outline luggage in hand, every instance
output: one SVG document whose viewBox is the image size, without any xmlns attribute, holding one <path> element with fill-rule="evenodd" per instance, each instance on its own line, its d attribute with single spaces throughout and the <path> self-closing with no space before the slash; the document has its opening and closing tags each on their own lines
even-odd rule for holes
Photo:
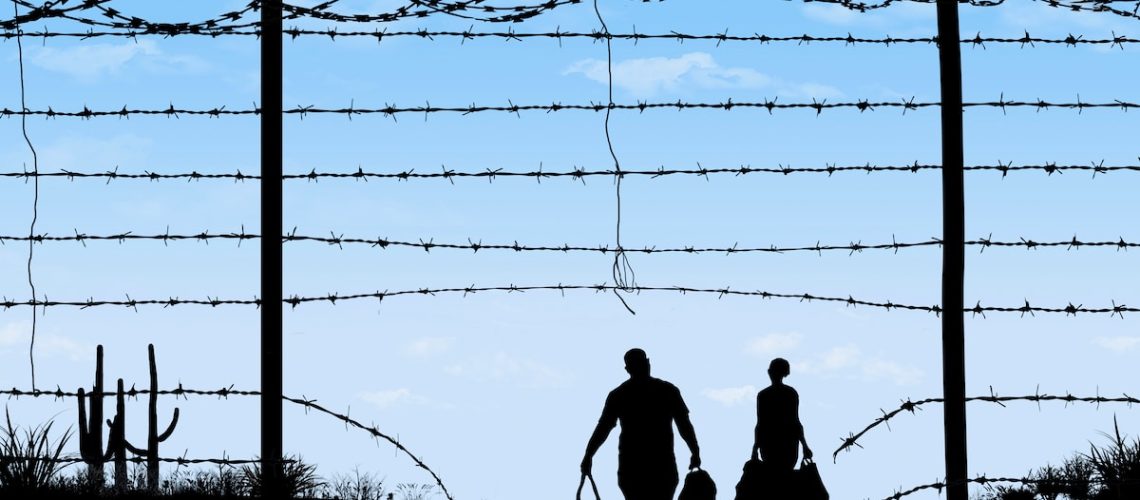
<svg viewBox="0 0 1140 500">
<path fill-rule="evenodd" d="M 710 475 L 703 469 L 697 468 L 687 474 L 681 491 L 677 500 L 715 500 L 716 494 L 716 487 Z"/>
</svg>

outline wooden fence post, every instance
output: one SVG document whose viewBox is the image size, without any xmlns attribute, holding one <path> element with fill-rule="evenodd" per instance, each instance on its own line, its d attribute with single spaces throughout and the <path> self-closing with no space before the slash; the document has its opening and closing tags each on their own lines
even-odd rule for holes
<svg viewBox="0 0 1140 500">
<path fill-rule="evenodd" d="M 964 290 L 964 250 L 965 222 L 963 169 L 964 165 L 962 85 L 958 0 L 937 0 L 937 13 L 940 68 L 941 102 L 943 223 L 942 328 L 945 462 L 948 500 L 967 500 L 967 438 L 965 396 L 965 368 L 963 296 Z"/>
<path fill-rule="evenodd" d="M 283 367 L 282 334 L 283 295 L 282 222 L 283 107 L 282 0 L 261 0 L 261 114 L 261 285 L 261 350 L 260 453 L 263 478 L 261 495 L 265 498 L 280 498 L 282 482 L 283 429 L 282 418 Z"/>
</svg>

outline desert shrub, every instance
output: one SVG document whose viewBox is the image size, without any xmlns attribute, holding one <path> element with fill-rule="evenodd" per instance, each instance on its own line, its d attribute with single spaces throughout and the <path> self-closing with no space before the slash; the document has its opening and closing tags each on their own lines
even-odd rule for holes
<svg viewBox="0 0 1140 500">
<path fill-rule="evenodd" d="M 71 429 L 66 430 L 58 439 L 53 441 L 51 434 L 54 422 L 50 420 L 46 423 L 21 430 L 12 423 L 8 410 L 6 409 L 5 427 L 0 432 L 0 455 L 7 457 L 21 457 L 20 459 L 10 458 L 0 458 L 0 491 L 16 493 L 25 492 L 43 491 L 53 486 L 53 481 L 64 465 L 58 462 L 62 454 L 62 450 L 71 436 Z"/>
<path fill-rule="evenodd" d="M 992 488 L 979 498 L 983 500 L 1103 500 L 1140 499 L 1140 437 L 1129 443 L 1121 433 L 1114 417 L 1114 434 L 1101 433 L 1111 441 L 1108 446 L 1098 447 L 1090 443 L 1090 453 L 1076 455 L 1067 459 L 1061 467 L 1047 465 L 1032 472 L 1029 476 L 1031 484 L 1019 486 L 1001 486 Z"/>
<path fill-rule="evenodd" d="M 343 500 L 386 500 L 392 496 L 387 492 L 382 479 L 377 479 L 374 475 L 367 473 L 362 473 L 357 469 L 350 475 L 334 475 L 324 494 L 328 497 Z"/>
<path fill-rule="evenodd" d="M 327 485 L 316 473 L 316 465 L 305 463 L 300 456 L 288 456 L 282 468 L 284 487 L 284 493 L 288 498 L 313 497 Z M 242 468 L 246 490 L 250 496 L 261 497 L 263 492 L 264 478 L 260 463 Z"/>
</svg>

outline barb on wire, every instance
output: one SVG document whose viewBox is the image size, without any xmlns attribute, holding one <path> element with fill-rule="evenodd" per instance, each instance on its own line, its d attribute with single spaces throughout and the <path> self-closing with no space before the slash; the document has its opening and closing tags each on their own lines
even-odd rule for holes
<svg viewBox="0 0 1140 500">
<path fill-rule="evenodd" d="M 966 397 L 966 402 L 972 402 L 977 401 L 997 404 L 1004 407 L 1006 402 L 1017 401 L 1041 402 L 1062 401 L 1067 405 L 1071 403 L 1082 402 L 1099 405 L 1103 403 L 1124 403 L 1130 406 L 1134 404 L 1140 403 L 1140 399 L 1129 396 L 1125 394 L 1120 397 L 1103 397 L 1098 395 L 1090 397 L 1080 397 L 1067 393 L 1062 396 L 1036 393 L 1032 395 L 1020 396 L 999 396 L 993 393 L 991 387 L 991 395 L 985 396 Z M 837 458 L 839 453 L 845 451 L 852 451 L 854 446 L 863 447 L 858 443 L 859 439 L 873 429 L 888 422 L 903 412 L 914 414 L 916 410 L 921 410 L 924 405 L 945 402 L 944 398 L 928 398 L 916 401 L 907 400 L 901 403 L 899 407 L 889 412 L 879 410 L 883 414 L 862 430 L 845 438 L 841 438 L 842 444 L 833 453 L 833 463 Z"/>
<path fill-rule="evenodd" d="M 381 439 L 390 443 L 400 452 L 411 459 L 417 467 L 427 472 L 441 489 L 449 500 L 454 500 L 439 475 L 422 460 L 398 440 L 383 432 L 375 425 L 368 426 L 348 416 L 331 410 L 320 404 L 314 399 L 290 397 L 282 395 L 282 400 L 304 408 L 306 412 L 313 410 L 344 422 L 346 426 L 354 427 L 369 434 L 375 439 Z M 176 388 L 157 391 L 153 394 L 186 398 L 188 396 L 212 396 L 221 399 L 227 399 L 232 396 L 261 396 L 261 391 L 233 389 L 233 385 L 214 390 L 188 389 L 179 384 Z M 5 395 L 11 398 L 29 397 L 74 398 L 79 397 L 77 392 L 65 391 L 57 387 L 54 391 L 36 390 L 22 390 L 15 388 L 0 391 L 0 395 Z M 129 390 L 123 390 L 123 396 L 133 398 L 152 393 L 148 390 L 137 390 L 133 387 Z M 223 463 L 214 459 L 205 459 L 201 461 L 187 461 L 187 463 Z M 105 391 L 103 396 L 118 395 L 118 391 Z M 177 463 L 186 459 L 172 459 Z M 246 463 L 239 461 L 229 461 L 235 463 Z"/>
<path fill-rule="evenodd" d="M 626 247 L 568 245 L 538 245 L 520 244 L 517 240 L 511 243 L 485 243 L 468 239 L 467 243 L 455 243 L 437 242 L 433 239 L 413 241 L 382 238 L 347 237 L 332 230 L 328 236 L 298 235 L 295 230 L 282 236 L 283 243 L 304 242 L 317 242 L 339 247 L 343 249 L 343 245 L 365 245 L 383 250 L 393 247 L 420 249 L 429 252 L 434 249 L 467 250 L 477 253 L 481 250 L 492 251 L 615 254 L 619 252 L 649 254 L 673 253 L 688 254 L 724 254 L 813 252 L 821 255 L 826 251 L 843 251 L 851 255 L 868 250 L 890 250 L 896 253 L 901 249 L 924 247 L 941 247 L 943 241 L 937 237 L 922 241 L 900 242 L 893 238 L 891 242 L 873 243 L 854 242 L 824 245 L 817 242 L 813 245 L 740 247 L 737 243 L 730 247 L 705 247 L 689 246 L 660 248 L 656 246 Z M 27 241 L 41 244 L 49 242 L 78 242 L 85 246 L 87 241 L 111 241 L 121 243 L 132 240 L 161 241 L 165 244 L 172 241 L 194 241 L 207 243 L 212 240 L 237 240 L 239 247 L 242 241 L 262 238 L 257 234 L 246 233 L 243 225 L 241 232 L 213 233 L 207 230 L 194 234 L 172 234 L 168 231 L 162 234 L 135 234 L 128 232 L 114 234 L 94 235 L 73 230 L 75 234 L 55 236 L 45 233 L 28 236 L 0 235 L 0 244 L 10 241 Z M 991 234 L 987 237 L 964 241 L 966 246 L 980 247 L 980 251 L 993 247 L 1008 247 L 1032 250 L 1063 247 L 1068 251 L 1085 247 L 1097 247 L 1114 248 L 1118 251 L 1140 247 L 1140 242 L 1127 241 L 1122 237 L 1117 240 L 1083 241 L 1074 236 L 1067 240 L 1041 241 L 1022 237 L 1015 241 L 994 240 Z"/>
<path fill-rule="evenodd" d="M 567 291 L 592 291 L 596 293 L 612 292 L 617 287 L 604 283 L 592 285 L 548 285 L 522 286 L 514 285 L 482 287 L 424 288 L 397 291 L 371 292 L 348 294 L 331 293 L 321 296 L 303 296 L 295 295 L 282 299 L 283 303 L 296 307 L 302 304 L 321 302 L 334 305 L 339 301 L 369 300 L 374 299 L 381 302 L 386 298 L 404 296 L 449 294 L 464 297 L 480 292 L 495 292 L 518 293 L 530 291 L 556 291 L 563 294 Z M 800 302 L 818 301 L 840 303 L 850 307 L 865 306 L 888 310 L 897 309 L 919 311 L 941 314 L 942 309 L 939 305 L 926 306 L 896 303 L 892 301 L 875 301 L 856 299 L 852 296 L 844 297 L 815 295 L 808 293 L 791 294 L 756 290 L 734 290 L 728 287 L 720 288 L 701 288 L 674 286 L 638 286 L 632 288 L 632 293 L 639 294 L 643 292 L 670 292 L 684 295 L 691 294 L 716 295 L 719 300 L 727 296 L 752 297 L 766 299 L 794 299 Z M 165 307 L 174 307 L 184 305 L 207 305 L 214 307 L 225 305 L 261 306 L 261 299 L 223 299 L 215 297 L 204 299 L 183 299 L 172 297 L 165 299 L 132 299 L 128 296 L 127 300 L 98 300 L 91 298 L 81 301 L 35 300 L 21 301 L 5 298 L 0 299 L 0 308 L 5 309 L 24 306 L 51 307 L 77 307 L 81 309 L 104 306 L 114 306 L 132 308 L 139 306 L 158 305 Z M 1088 307 L 1071 303 L 1063 307 L 1049 307 L 1033 306 L 1026 300 L 1024 306 L 982 306 L 979 300 L 976 306 L 964 308 L 963 313 L 982 314 L 989 312 L 1008 312 L 1032 315 L 1036 313 L 1062 313 L 1066 315 L 1089 314 L 1106 314 L 1123 317 L 1124 312 L 1140 312 L 1140 309 L 1113 302 L 1111 307 Z"/>
<path fill-rule="evenodd" d="M 282 180 L 303 180 L 313 182 L 323 179 L 350 179 L 361 181 L 372 179 L 407 181 L 415 179 L 444 179 L 452 182 L 457 178 L 486 179 L 492 183 L 497 177 L 512 178 L 532 178 L 540 181 L 547 178 L 567 178 L 575 182 L 583 181 L 588 177 L 617 177 L 618 171 L 610 169 L 589 170 L 578 168 L 566 171 L 511 171 L 500 168 L 466 171 L 444 168 L 437 172 L 417 172 L 413 169 L 396 172 L 374 172 L 358 167 L 357 171 L 318 171 L 314 169 L 306 173 L 284 174 Z M 692 168 L 622 169 L 622 177 L 646 177 L 652 179 L 677 175 L 704 177 L 711 175 L 730 175 L 738 177 L 750 174 L 825 174 L 829 177 L 837 173 L 915 173 L 941 170 L 941 165 L 916 163 L 908 165 L 873 165 L 869 163 L 861 165 L 814 167 L 794 167 L 781 165 L 777 167 L 753 167 L 749 165 L 713 168 L 704 167 Z M 108 182 L 121 179 L 154 181 L 184 179 L 188 181 L 215 180 L 232 180 L 238 182 L 261 179 L 260 175 L 242 173 L 239 169 L 232 173 L 202 173 L 198 172 L 164 173 L 145 171 L 138 173 L 123 173 L 116 170 L 81 172 L 63 170 L 56 172 L 0 172 L 0 177 L 28 180 L 37 177 L 63 178 L 73 181 L 77 179 L 104 179 Z M 1140 165 L 1124 165 L 1106 166 L 1102 160 L 1086 165 L 1061 165 L 1054 163 L 1031 165 L 1014 165 L 1010 162 L 991 165 L 964 166 L 965 170 L 970 172 L 989 171 L 1001 172 L 1003 178 L 1011 173 L 1037 171 L 1050 176 L 1072 171 L 1093 173 L 1091 178 L 1112 172 L 1140 172 Z"/>
<path fill-rule="evenodd" d="M 631 104 L 565 104 L 561 103 L 518 105 L 512 103 L 502 106 L 473 104 L 466 106 L 433 106 L 429 103 L 422 106 L 402 107 L 390 104 L 373 108 L 358 108 L 353 104 L 346 108 L 324 108 L 313 105 L 296 107 L 284 110 L 284 114 L 294 114 L 303 117 L 308 114 L 380 115 L 394 118 L 396 114 L 418 113 L 453 113 L 465 116 L 477 113 L 498 112 L 518 114 L 522 111 L 542 111 L 549 113 L 564 111 L 589 111 L 598 112 L 618 110 L 643 112 L 647 110 L 674 109 L 679 111 L 697 109 L 730 111 L 734 109 L 764 109 L 771 113 L 775 110 L 795 109 L 812 110 L 819 116 L 824 110 L 855 109 L 861 113 L 881 108 L 892 108 L 907 111 L 941 106 L 939 102 L 917 102 L 910 100 L 872 102 L 868 100 L 837 102 L 819 101 L 791 103 L 780 103 L 777 98 L 761 101 L 734 101 L 730 98 L 722 102 L 638 102 Z M 166 109 L 130 109 L 125 106 L 119 110 L 93 110 L 86 107 L 79 111 L 57 111 L 53 109 L 23 110 L 0 109 L 0 118 L 19 116 L 43 116 L 47 118 L 72 117 L 87 119 L 99 117 L 113 117 L 128 118 L 135 115 L 177 117 L 181 115 L 216 117 L 226 116 L 259 115 L 260 109 L 227 110 L 224 106 L 210 109 L 193 109 L 175 108 L 172 104 Z M 1009 108 L 1030 108 L 1040 112 L 1051 108 L 1072 109 L 1082 112 L 1087 109 L 1118 109 L 1125 111 L 1140 107 L 1138 103 L 1117 99 L 1110 102 L 1084 102 L 1079 98 L 1074 102 L 1029 101 L 1005 100 L 1004 95 L 996 101 L 963 102 L 964 108 L 999 108 L 1005 111 Z"/>
</svg>

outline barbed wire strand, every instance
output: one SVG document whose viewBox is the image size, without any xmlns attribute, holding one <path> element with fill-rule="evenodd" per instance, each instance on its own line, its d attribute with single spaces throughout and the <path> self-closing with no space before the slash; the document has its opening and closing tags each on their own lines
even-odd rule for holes
<svg viewBox="0 0 1140 500">
<path fill-rule="evenodd" d="M 423 106 L 400 107 L 390 104 L 373 108 L 356 108 L 353 99 L 348 108 L 319 108 L 314 105 L 297 105 L 293 108 L 285 109 L 282 113 L 298 115 L 303 119 L 307 114 L 339 114 L 348 116 L 377 114 L 396 119 L 396 114 L 419 113 L 451 113 L 465 116 L 477 113 L 500 112 L 515 114 L 521 118 L 521 111 L 543 111 L 547 113 L 562 111 L 590 111 L 597 112 L 617 110 L 643 112 L 647 110 L 674 109 L 679 111 L 697 109 L 730 111 L 734 109 L 763 109 L 772 114 L 774 110 L 797 109 L 814 110 L 817 116 L 826 110 L 841 109 L 856 109 L 861 113 L 881 108 L 900 108 L 904 115 L 908 111 L 941 106 L 939 102 L 915 102 L 914 98 L 902 99 L 898 102 L 861 100 L 829 103 L 827 99 L 819 100 L 813 98 L 812 102 L 779 103 L 778 97 L 761 101 L 734 101 L 730 98 L 721 102 L 687 102 L 680 99 L 674 102 L 658 102 L 638 101 L 632 104 L 607 104 L 603 103 L 567 104 L 562 103 L 517 105 L 510 99 L 506 106 L 472 104 L 468 106 L 432 106 L 429 102 Z M 15 111 L 7 108 L 0 109 L 0 119 L 15 116 L 43 116 L 47 118 L 70 117 L 86 119 L 116 116 L 124 119 L 135 115 L 177 117 L 184 115 L 217 118 L 224 116 L 260 116 L 260 109 L 227 110 L 224 106 L 207 109 L 176 108 L 171 103 L 168 108 L 130 109 L 125 106 L 119 110 L 92 110 L 86 106 L 80 111 L 55 111 L 51 106 L 47 109 Z M 1081 113 L 1087 109 L 1107 109 L 1118 108 L 1123 112 L 1140 107 L 1138 103 L 1116 99 L 1111 102 L 1085 102 L 1078 96 L 1075 102 L 1052 102 L 1039 99 L 1032 101 L 1004 100 L 1004 92 L 997 101 L 964 102 L 964 108 L 999 108 L 1005 113 L 1011 108 L 1033 108 L 1038 112 L 1052 108 L 1074 109 Z"/>
<path fill-rule="evenodd" d="M 156 459 L 160 462 L 176 464 L 180 467 L 201 464 L 212 464 L 228 466 L 232 467 L 238 465 L 257 464 L 260 459 L 246 459 L 212 458 L 160 457 Z M 0 455 L 0 460 L 7 460 L 31 462 L 46 462 L 62 464 L 67 466 L 87 462 L 83 459 L 75 457 L 65 458 L 59 458 L 13 455 Z M 137 463 L 145 463 L 148 458 L 141 456 L 133 456 L 125 459 L 126 462 Z M 296 462 L 293 460 L 285 460 L 289 462 Z M 105 462 L 112 462 L 112 459 Z"/>
<path fill-rule="evenodd" d="M 997 477 L 991 478 L 984 475 L 980 475 L 974 478 L 968 478 L 964 480 L 967 484 L 972 483 L 980 484 L 987 489 L 992 489 L 992 484 L 1001 483 L 1007 483 L 1027 485 L 1052 484 L 1080 484 L 1103 483 L 1126 484 L 1136 480 L 1123 479 L 1111 480 L 1091 477 L 1086 479 L 1038 478 L 1022 477 Z M 882 500 L 898 500 L 904 497 L 926 490 L 934 489 L 941 493 L 951 482 L 939 480 L 934 482 L 917 486 L 904 490 L 899 490 L 895 493 Z"/>
<path fill-rule="evenodd" d="M 385 440 L 414 462 L 416 466 L 429 474 L 449 500 L 454 500 L 439 475 L 424 462 L 422 458 L 411 452 L 400 440 L 380 431 L 376 424 L 366 425 L 359 421 L 350 417 L 349 413 L 340 413 L 329 409 L 313 399 L 283 395 L 281 400 L 303 407 L 307 414 L 310 409 L 344 422 L 347 427 L 351 426 L 370 434 L 374 440 Z M 226 400 L 232 396 L 248 396 L 261 397 L 261 391 L 235 389 L 231 386 L 211 390 L 185 388 L 181 383 L 176 388 L 154 391 L 154 395 L 181 397 L 186 400 L 190 396 L 211 396 Z M 0 395 L 6 395 L 10 399 L 24 397 L 49 397 L 58 399 L 79 397 L 77 392 L 65 391 L 57 386 L 54 391 L 38 390 L 22 390 L 15 388 L 0 391 Z M 152 393 L 148 390 L 139 390 L 132 385 L 131 389 L 122 391 L 123 397 L 134 398 Z M 119 391 L 103 391 L 104 397 L 118 395 Z M 95 393 L 86 393 L 90 397 Z"/>
<path fill-rule="evenodd" d="M 516 23 L 535 17 L 564 5 L 581 3 L 581 0 L 550 0 L 540 4 L 500 6 L 485 5 L 483 0 L 445 2 L 440 0 L 414 1 L 393 11 L 374 14 L 347 14 L 335 12 L 331 8 L 338 0 L 332 0 L 310 7 L 299 6 L 287 3 L 283 4 L 287 19 L 307 18 L 344 23 L 391 22 L 409 17 L 426 18 L 434 14 L 439 14 L 490 23 Z M 0 28 L 7 28 L 16 22 L 27 22 L 55 18 L 63 18 L 86 25 L 126 29 L 144 28 L 150 31 L 175 30 L 229 30 L 257 26 L 257 22 L 239 23 L 246 14 L 259 8 L 261 2 L 254 0 L 240 10 L 226 13 L 204 21 L 175 23 L 154 22 L 135 16 L 129 16 L 103 5 L 109 0 L 88 0 L 79 5 L 65 8 L 56 7 L 50 2 L 38 7 L 23 0 L 19 2 L 33 10 L 26 17 L 0 21 Z M 1037 0 L 1051 7 L 1077 11 L 1109 13 L 1124 17 L 1139 18 L 1140 3 L 1133 0 Z M 893 4 L 895 0 L 887 0 L 877 3 L 858 2 L 847 0 L 814 0 L 838 5 L 861 12 L 882 9 Z M 1002 5 L 1005 0 L 971 0 L 964 3 L 974 6 L 987 7 Z M 82 16 L 74 13 L 97 9 L 105 20 Z M 464 13 L 472 11 L 491 13 L 508 13 L 500 16 L 482 17 Z M 1130 10 L 1114 7 L 1118 3 L 1131 3 L 1135 6 Z M 915 3 L 933 4 L 934 0 L 908 0 Z M 227 21 L 235 24 L 222 24 Z"/>
<path fill-rule="evenodd" d="M 557 291 L 564 295 L 565 291 L 590 291 L 601 293 L 610 292 L 617 287 L 603 283 L 592 285 L 547 285 L 519 286 L 512 284 L 504 286 L 436 288 L 424 288 L 395 291 L 380 291 L 349 294 L 329 293 L 322 296 L 305 296 L 295 295 L 281 300 L 295 308 L 302 304 L 321 302 L 334 305 L 338 302 L 376 299 L 379 304 L 386 298 L 412 295 L 431 296 L 442 294 L 459 295 L 463 298 L 479 292 L 524 293 L 528 291 Z M 719 288 L 703 288 L 672 286 L 639 286 L 633 287 L 633 293 L 652 292 L 672 292 L 684 295 L 691 294 L 716 295 L 719 300 L 727 296 L 790 299 L 806 302 L 816 301 L 842 303 L 849 307 L 865 306 L 890 310 L 895 309 L 921 311 L 941 315 L 942 307 L 938 305 L 926 306 L 903 304 L 887 301 L 860 300 L 853 297 L 821 296 L 808 293 L 793 294 L 754 290 L 734 290 L 729 287 Z M 135 309 L 139 306 L 160 305 L 165 308 L 186 305 L 208 305 L 212 307 L 227 305 L 260 306 L 262 299 L 223 299 L 209 296 L 205 299 L 182 299 L 176 296 L 163 299 L 133 299 L 126 293 L 126 300 L 90 299 L 83 301 L 53 301 L 46 297 L 42 300 L 17 301 L 3 297 L 0 301 L 0 308 L 6 309 L 23 306 L 88 308 L 106 306 L 115 306 Z M 1091 314 L 1106 314 L 1123 317 L 1124 312 L 1140 312 L 1140 308 L 1130 307 L 1112 300 L 1112 307 L 1088 307 L 1070 302 L 1065 307 L 1048 307 L 1034 306 L 1025 298 L 1023 306 L 983 306 L 979 300 L 975 306 L 963 308 L 963 313 L 985 316 L 987 312 L 1019 313 L 1023 319 L 1027 313 L 1032 317 L 1037 313 L 1062 313 L 1066 315 Z"/>
<path fill-rule="evenodd" d="M 371 239 L 345 236 L 331 230 L 329 236 L 298 235 L 295 228 L 291 232 L 282 236 L 282 243 L 305 242 L 318 242 L 343 249 L 344 244 L 366 245 L 383 250 L 393 247 L 420 249 L 429 252 L 434 249 L 489 251 L 580 253 L 616 253 L 619 249 L 607 245 L 589 246 L 564 244 L 560 245 L 536 245 L 520 244 L 517 240 L 511 243 L 485 243 L 468 238 L 468 243 L 436 243 L 432 237 L 425 241 L 422 237 L 417 241 L 382 238 Z M 687 246 L 658 248 L 654 246 L 622 247 L 621 252 L 652 254 L 671 253 L 692 254 L 716 253 L 728 255 L 744 253 L 778 253 L 815 252 L 822 256 L 823 251 L 845 251 L 852 255 L 868 250 L 892 250 L 896 253 L 901 249 L 941 246 L 943 240 L 934 237 L 924 241 L 899 242 L 893 236 L 890 243 L 865 243 L 861 240 L 844 244 L 823 244 L 792 246 L 768 246 L 740 247 L 737 243 L 730 247 L 707 247 Z M 86 234 L 73 229 L 74 235 L 56 236 L 45 233 L 28 236 L 0 235 L 0 246 L 8 241 L 28 241 L 41 244 L 53 242 L 77 242 L 85 246 L 87 241 L 101 241 L 118 242 L 146 240 L 163 242 L 192 241 L 207 243 L 212 240 L 236 240 L 239 247 L 243 241 L 262 238 L 259 234 L 245 232 L 244 225 L 240 232 L 212 233 L 208 230 L 193 234 L 173 234 L 168 231 L 162 234 L 134 234 L 130 231 L 113 234 Z M 1069 240 L 1040 241 L 1030 238 L 1020 237 L 1018 241 L 1008 240 L 994 240 L 992 233 L 986 237 L 965 241 L 964 245 L 981 247 L 979 253 L 990 247 L 1019 247 L 1029 250 L 1064 246 L 1066 251 L 1088 247 L 1114 248 L 1118 251 L 1140 247 L 1140 242 L 1128 241 L 1121 237 L 1117 240 L 1083 241 L 1075 235 Z"/>
<path fill-rule="evenodd" d="M 752 42 L 761 44 L 780 43 L 793 43 L 797 46 L 808 46 L 813 43 L 843 43 L 843 45 L 874 44 L 884 45 L 919 44 L 935 45 L 939 41 L 936 35 L 917 37 L 896 37 L 889 35 L 874 37 L 848 35 L 771 35 L 756 33 L 749 35 L 730 35 L 727 31 L 709 34 L 696 34 L 673 31 L 666 33 L 604 33 L 600 31 L 581 32 L 556 30 L 552 32 L 515 32 L 512 28 L 506 31 L 474 32 L 473 27 L 463 31 L 436 31 L 424 29 L 393 31 L 382 30 L 362 31 L 342 31 L 336 28 L 320 29 L 287 28 L 282 31 L 293 39 L 304 37 L 327 38 L 332 42 L 339 38 L 375 38 L 379 44 L 386 38 L 416 38 L 432 40 L 436 38 L 459 38 L 461 46 L 468 40 L 491 38 L 520 42 L 529 39 L 556 39 L 561 47 L 562 39 L 588 39 L 595 43 L 605 39 L 638 41 L 647 40 L 675 41 L 682 44 L 686 41 L 715 41 L 716 48 L 727 42 Z M 960 39 L 960 43 L 985 49 L 987 44 L 1019 44 L 1021 48 L 1036 48 L 1037 44 L 1076 47 L 1082 45 L 1106 45 L 1123 49 L 1125 45 L 1140 43 L 1140 39 L 1113 33 L 1110 38 L 1087 38 L 1084 34 L 1076 35 L 1070 33 L 1064 38 L 1032 37 L 1026 29 L 1022 36 L 983 36 L 979 30 L 974 37 Z M 224 31 L 194 30 L 172 31 L 106 31 L 62 32 L 50 31 L 46 29 L 32 33 L 24 32 L 24 37 L 89 39 L 103 37 L 136 38 L 140 36 L 155 35 L 167 38 L 178 36 L 207 36 L 213 38 L 227 36 L 260 37 L 260 31 Z M 0 38 L 9 39 L 18 36 L 12 31 L 0 32 Z"/>
<path fill-rule="evenodd" d="M 998 396 L 990 386 L 990 396 L 983 396 L 967 397 L 966 402 L 989 402 L 1005 407 L 1004 403 L 1014 401 L 1024 401 L 1037 402 L 1039 409 L 1041 401 L 1063 401 L 1066 405 L 1077 402 L 1094 403 L 1098 406 L 1103 403 L 1125 403 L 1130 407 L 1134 404 L 1140 403 L 1140 399 L 1124 394 L 1120 397 L 1103 397 L 1098 394 L 1091 397 L 1080 397 L 1067 393 L 1063 396 L 1056 395 L 1042 394 L 1037 390 L 1034 395 L 1018 396 Z M 916 401 L 907 400 L 901 403 L 899 407 L 889 412 L 879 409 L 882 414 L 862 430 L 845 438 L 841 438 L 843 444 L 833 452 L 833 462 L 837 460 L 838 453 L 845 451 L 852 451 L 854 446 L 863 447 L 857 441 L 872 429 L 884 424 L 889 428 L 889 421 L 904 412 L 914 413 L 924 405 L 945 402 L 944 398 L 927 398 Z"/>
<path fill-rule="evenodd" d="M 31 313 L 32 318 L 28 354 L 32 387 L 36 388 L 35 349 L 37 330 L 37 322 L 36 309 L 33 305 Z M 18 22 L 16 26 L 21 107 L 22 110 L 27 110 L 22 40 L 20 26 Z M 38 296 L 33 276 L 34 241 L 29 239 L 27 263 L 26 267 L 27 279 L 33 299 Z M 34 235 L 38 216 L 39 188 L 39 176 L 34 176 L 33 181 L 33 191 L 32 218 L 29 229 L 29 236 Z M 27 128 L 27 115 L 21 115 L 21 129 L 24 140 L 31 153 L 33 161 L 33 172 L 38 174 L 38 154 L 28 135 Z M 14 17 L 19 17 L 19 7 L 16 0 L 13 0 Z"/>
<path fill-rule="evenodd" d="M 407 181 L 415 179 L 443 179 L 453 182 L 457 178 L 487 179 L 491 183 L 497 178 L 527 177 L 537 179 L 565 177 L 585 184 L 585 177 L 617 176 L 618 172 L 608 169 L 588 170 L 580 168 L 564 171 L 548 171 L 541 168 L 534 171 L 509 171 L 502 168 L 486 168 L 480 171 L 458 171 L 442 165 L 440 172 L 416 172 L 414 168 L 396 172 L 365 171 L 361 166 L 355 171 L 318 171 L 314 168 L 308 173 L 283 174 L 282 180 L 303 180 L 314 182 L 324 179 L 353 179 L 357 181 L 372 179 Z M 875 165 L 871 164 L 839 166 L 831 164 L 825 167 L 794 167 L 781 164 L 776 167 L 753 167 L 749 165 L 716 168 L 702 167 L 698 161 L 698 168 L 691 168 L 623 169 L 620 174 L 624 177 L 637 176 L 656 178 L 677 175 L 687 175 L 708 178 L 709 175 L 730 174 L 735 177 L 758 173 L 787 175 L 803 173 L 812 174 L 827 174 L 861 172 L 866 174 L 887 172 L 912 173 L 941 170 L 941 165 L 916 163 L 908 165 Z M 232 180 L 236 182 L 261 179 L 261 175 L 244 173 L 239 169 L 231 173 L 203 173 L 196 171 L 176 173 L 162 173 L 146 170 L 141 173 L 120 173 L 118 167 L 104 171 L 79 172 L 62 169 L 57 172 L 0 172 L 0 177 L 27 179 L 34 177 L 58 177 L 73 181 L 77 179 L 106 179 L 107 183 L 119 179 L 155 181 L 177 179 L 190 181 L 213 180 Z M 976 165 L 963 167 L 967 171 L 996 171 L 1001 173 L 1003 178 L 1012 172 L 1039 171 L 1049 176 L 1070 171 L 1092 172 L 1092 177 L 1113 172 L 1140 172 L 1140 165 L 1104 165 L 1105 159 L 1085 165 L 1061 165 L 1054 162 L 1037 165 L 1015 165 L 1011 162 L 1000 162 L 995 165 Z"/>
</svg>

